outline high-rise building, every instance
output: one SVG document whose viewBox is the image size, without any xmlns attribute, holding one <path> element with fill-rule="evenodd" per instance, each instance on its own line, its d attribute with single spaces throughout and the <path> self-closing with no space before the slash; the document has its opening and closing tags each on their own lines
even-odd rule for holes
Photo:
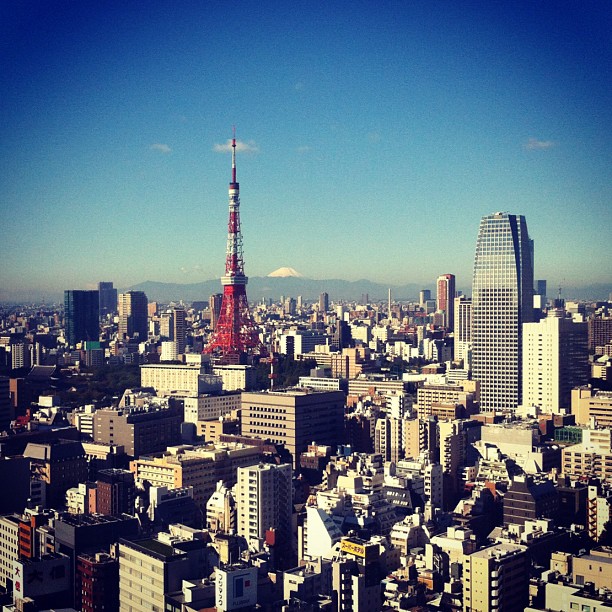
<svg viewBox="0 0 612 612">
<path fill-rule="evenodd" d="M 588 320 L 588 334 L 589 350 L 592 354 L 596 352 L 597 347 L 603 347 L 608 344 L 612 343 L 612 316 L 597 316 Z"/>
<path fill-rule="evenodd" d="M 455 317 L 454 328 L 454 360 L 459 361 L 463 360 L 465 369 L 471 369 L 472 326 L 472 318 L 473 314 L 472 307 L 472 299 L 464 296 L 455 297 L 454 304 L 454 313 Z"/>
<path fill-rule="evenodd" d="M 10 346 L 11 352 L 11 368 L 14 369 L 28 368 L 31 366 L 30 345 L 24 337 L 18 337 L 14 338 L 11 338 Z"/>
<path fill-rule="evenodd" d="M 329 309 L 329 296 L 327 292 L 322 292 L 319 297 L 319 313 L 323 316 Z"/>
<path fill-rule="evenodd" d="M 223 297 L 219 319 L 213 334 L 204 350 L 205 353 L 216 355 L 221 363 L 242 363 L 249 354 L 265 356 L 267 352 L 260 339 L 258 331 L 249 308 L 246 290 L 248 278 L 245 274 L 240 221 L 240 209 L 239 186 L 236 175 L 236 140 L 234 136 L 232 143 L 232 179 L 229 185 L 229 216 L 226 255 L 225 274 L 221 279 L 223 287 Z"/>
<path fill-rule="evenodd" d="M 215 331 L 217 326 L 220 315 L 223 295 L 219 293 L 215 294 L 212 294 L 209 299 L 210 319 L 210 325 L 213 331 Z"/>
<path fill-rule="evenodd" d="M 11 404 L 10 385 L 10 379 L 6 376 L 0 376 L 0 432 L 9 430 L 11 421 L 14 417 L 14 412 Z"/>
<path fill-rule="evenodd" d="M 523 325 L 523 394 L 522 403 L 527 406 L 537 406 L 545 413 L 555 413 L 562 409 L 569 409 L 571 405 L 571 392 L 573 388 L 587 383 L 589 378 L 588 345 L 587 323 L 577 322 L 563 317 L 563 311 L 552 310 L 547 317 L 539 322 L 527 323 Z"/>
<path fill-rule="evenodd" d="M 481 411 L 513 410 L 521 403 L 522 347 L 522 325 L 533 320 L 533 246 L 528 235 L 525 217 L 501 212 L 482 217 L 476 247 L 473 282 L 472 306 L 473 310 L 472 337 L 473 341 L 472 363 L 473 379 L 480 381 L 480 401 Z"/>
<path fill-rule="evenodd" d="M 181 355 L 185 353 L 186 339 L 186 313 L 184 308 L 177 308 L 179 307 L 173 309 L 172 315 L 172 334 L 171 339 L 175 342 L 177 355 Z"/>
<path fill-rule="evenodd" d="M 445 312 L 445 327 L 450 331 L 454 330 L 454 303 L 456 290 L 455 285 L 455 276 L 452 274 L 445 274 L 437 277 L 437 310 Z"/>
<path fill-rule="evenodd" d="M 99 302 L 99 313 L 100 317 L 104 317 L 117 311 L 118 295 L 117 289 L 113 287 L 113 282 L 98 282 Z"/>
<path fill-rule="evenodd" d="M 546 305 L 547 283 L 548 282 L 544 279 L 540 279 L 536 281 L 536 294 L 541 296 L 542 298 L 543 305 Z"/>
<path fill-rule="evenodd" d="M 431 291 L 428 289 L 423 289 L 420 291 L 419 298 L 419 302 L 421 307 L 425 307 L 426 302 L 430 300 L 431 300 Z"/>
<path fill-rule="evenodd" d="M 335 446 L 341 441 L 345 396 L 342 391 L 312 391 L 301 389 L 291 389 L 265 392 L 242 392 L 242 435 L 249 437 L 268 438 L 274 443 L 283 444 L 292 455 L 295 467 L 299 466 L 299 454 L 307 450 L 308 445 L 315 441 L 320 444 Z"/>
<path fill-rule="evenodd" d="M 148 336 L 148 302 L 146 294 L 141 291 L 129 291 L 119 295 L 118 301 L 119 321 L 119 326 L 118 331 L 121 338 L 137 338 L 142 341 L 146 340 Z"/>
<path fill-rule="evenodd" d="M 404 418 L 398 418 L 388 417 L 377 419 L 375 427 L 374 446 L 374 452 L 382 455 L 384 460 L 396 462 L 404 457 L 403 432 Z"/>
<path fill-rule="evenodd" d="M 64 293 L 64 305 L 65 327 L 66 339 L 69 346 L 74 347 L 78 342 L 87 341 L 99 341 L 99 292 L 96 290 L 66 290 Z"/>
<path fill-rule="evenodd" d="M 246 538 L 250 545 L 256 541 L 266 541 L 277 548 L 276 566 L 283 566 L 291 552 L 292 530 L 292 467 L 288 464 L 260 464 L 252 466 L 239 467 L 237 471 L 236 499 L 237 511 L 237 534 Z"/>
<path fill-rule="evenodd" d="M 284 314 L 290 316 L 295 316 L 297 309 L 297 303 L 294 297 L 289 297 L 285 299 L 283 308 Z"/>
<path fill-rule="evenodd" d="M 263 453 L 257 446 L 249 446 L 236 443 L 226 443 L 218 445 L 196 446 L 183 445 L 168 451 L 139 457 L 130 463 L 130 468 L 138 485 L 148 483 L 152 486 L 173 489 L 193 487 L 193 499 L 200 508 L 204 508 L 209 497 L 215 490 L 217 482 L 222 480 L 228 488 L 235 484 L 237 467 L 257 464 Z"/>
<path fill-rule="evenodd" d="M 435 415 L 441 418 L 444 411 L 440 409 L 445 407 L 460 408 L 460 414 L 470 415 L 476 412 L 477 392 L 477 385 L 472 381 L 465 381 L 461 384 L 457 384 L 435 385 L 430 383 L 426 383 L 419 387 L 417 391 L 417 401 L 413 409 L 416 408 L 418 417 L 423 420 Z"/>
</svg>

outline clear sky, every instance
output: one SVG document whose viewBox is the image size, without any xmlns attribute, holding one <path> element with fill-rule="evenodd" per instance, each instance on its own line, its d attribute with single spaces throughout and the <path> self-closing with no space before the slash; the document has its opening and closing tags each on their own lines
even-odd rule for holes
<svg viewBox="0 0 612 612">
<path fill-rule="evenodd" d="M 222 151 L 235 123 L 241 147 L 238 158 L 246 274 L 259 277 L 287 265 L 312 278 L 368 279 L 393 284 L 416 282 L 425 286 L 442 273 L 456 273 L 458 286 L 470 286 L 476 236 L 481 216 L 500 210 L 525 215 L 535 246 L 535 277 L 548 279 L 549 285 L 612 282 L 612 4 L 607 0 L 459 1 L 193 1 L 40 1 L 0 3 L 0 209 L 3 228 L 0 265 L 0 295 L 24 289 L 52 291 L 93 287 L 99 280 L 111 280 L 120 288 L 147 280 L 193 283 L 221 276 L 224 264 L 230 155 Z"/>
</svg>

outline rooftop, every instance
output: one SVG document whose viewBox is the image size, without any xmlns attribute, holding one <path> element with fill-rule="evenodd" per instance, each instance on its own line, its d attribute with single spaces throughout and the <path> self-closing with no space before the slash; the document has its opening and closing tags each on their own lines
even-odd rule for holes
<svg viewBox="0 0 612 612">
<path fill-rule="evenodd" d="M 511 544 L 503 543 L 499 543 L 492 546 L 487 547 L 473 553 L 469 556 L 477 558 L 494 558 L 500 559 L 524 552 L 527 547 Z"/>
</svg>

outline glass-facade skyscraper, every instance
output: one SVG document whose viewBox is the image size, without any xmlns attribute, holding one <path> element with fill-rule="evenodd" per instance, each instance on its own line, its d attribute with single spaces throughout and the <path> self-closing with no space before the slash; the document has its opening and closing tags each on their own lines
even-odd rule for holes
<svg viewBox="0 0 612 612">
<path fill-rule="evenodd" d="M 533 320 L 533 245 L 529 238 L 524 216 L 505 213 L 496 213 L 482 218 L 476 246 L 472 298 L 473 317 L 472 328 L 472 377 L 480 382 L 480 411 L 514 410 L 521 402 L 522 348 L 522 324 Z"/>
<path fill-rule="evenodd" d="M 106 315 L 111 314 L 117 311 L 118 299 L 118 290 L 113 286 L 113 282 L 98 282 L 99 300 L 100 317 L 106 317 Z"/>
<path fill-rule="evenodd" d="M 78 342 L 87 341 L 99 341 L 99 292 L 96 290 L 66 290 L 64 293 L 64 305 L 65 327 L 66 340 L 69 346 L 74 347 Z"/>
</svg>

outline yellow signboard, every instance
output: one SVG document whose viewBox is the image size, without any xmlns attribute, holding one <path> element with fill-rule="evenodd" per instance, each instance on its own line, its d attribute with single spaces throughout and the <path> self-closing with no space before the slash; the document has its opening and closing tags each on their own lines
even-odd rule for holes
<svg viewBox="0 0 612 612">
<path fill-rule="evenodd" d="M 362 558 L 365 558 L 365 546 L 349 540 L 345 539 L 341 541 L 341 551 L 349 553 Z"/>
</svg>

